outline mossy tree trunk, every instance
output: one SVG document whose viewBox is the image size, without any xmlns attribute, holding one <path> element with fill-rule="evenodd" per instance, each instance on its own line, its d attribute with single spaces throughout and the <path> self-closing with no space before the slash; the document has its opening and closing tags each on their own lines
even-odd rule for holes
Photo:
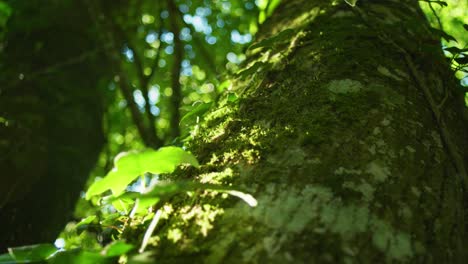
<svg viewBox="0 0 468 264">
<path fill-rule="evenodd" d="M 98 60 L 101 51 L 96 44 L 98 40 L 92 31 L 93 27 L 85 9 L 78 1 L 56 1 L 52 3 L 41 1 L 8 1 L 14 12 L 8 23 L 8 31 L 3 42 L 0 63 L 0 241 L 0 252 L 11 246 L 18 246 L 38 243 L 53 242 L 65 225 L 71 218 L 75 203 L 96 161 L 104 140 L 101 129 L 102 115 L 102 100 L 98 85 L 100 79 L 106 77 L 106 63 Z"/>
<path fill-rule="evenodd" d="M 159 225 L 153 241 L 157 260 L 161 262 L 178 262 L 202 260 L 208 263 L 390 263 L 400 262 L 427 263 L 461 263 L 468 258 L 466 166 L 467 162 L 467 123 L 461 90 L 442 54 L 439 37 L 434 35 L 416 1 L 359 1 L 354 9 L 343 1 L 290 0 L 283 3 L 263 26 L 258 36 L 262 40 L 289 28 L 296 30 L 285 40 L 280 38 L 262 50 L 249 51 L 245 74 L 234 82 L 234 90 L 241 96 L 238 102 L 221 101 L 218 109 L 208 114 L 191 144 L 204 166 L 197 172 L 181 172 L 178 177 L 192 175 L 197 181 L 232 184 L 251 193 L 258 199 L 258 207 L 251 208 L 239 201 L 205 191 L 186 199 L 178 200 L 162 209 L 168 214 Z"/>
</svg>

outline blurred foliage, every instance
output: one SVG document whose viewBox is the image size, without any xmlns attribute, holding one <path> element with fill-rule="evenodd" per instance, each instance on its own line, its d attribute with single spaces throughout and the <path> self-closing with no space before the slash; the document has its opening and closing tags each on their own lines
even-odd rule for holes
<svg viewBox="0 0 468 264">
<path fill-rule="evenodd" d="M 169 1 L 138 0 L 134 1 L 101 1 L 99 6 L 91 7 L 98 16 L 96 30 L 109 30 L 110 36 L 102 38 L 102 47 L 118 54 L 119 58 L 113 80 L 100 83 L 105 93 L 106 112 L 103 126 L 106 134 L 107 143 L 98 163 L 89 180 L 90 187 L 78 203 L 75 214 L 77 221 L 68 224 L 55 246 L 44 244 L 12 249 L 9 254 L 0 256 L 0 263 L 44 260 L 59 263 L 113 263 L 127 253 L 140 249 L 134 258 L 146 259 L 143 251 L 148 239 L 139 245 L 130 244 L 124 240 L 137 232 L 152 233 L 151 229 L 164 212 L 163 207 L 168 198 L 181 193 L 208 190 L 227 193 L 241 198 L 251 206 L 255 206 L 255 200 L 247 194 L 225 186 L 206 185 L 183 182 L 161 183 L 157 175 L 170 172 L 183 163 L 198 166 L 197 159 L 181 148 L 169 147 L 153 150 L 142 138 L 141 125 L 146 133 L 152 133 L 161 140 L 158 147 L 165 145 L 182 146 L 185 139 L 207 111 L 212 108 L 221 93 L 229 93 L 232 84 L 226 80 L 230 76 L 241 77 L 264 65 L 258 65 L 239 73 L 239 65 L 245 58 L 244 51 L 251 43 L 260 23 L 264 22 L 279 4 L 280 0 L 248 0 L 244 1 L 228 0 L 175 0 L 177 10 L 170 10 Z M 468 38 L 468 14 L 468 2 L 464 0 L 448 0 L 444 1 L 420 1 L 432 25 L 443 33 L 442 47 L 452 62 L 458 78 L 466 80 L 466 65 Z M 291 32 L 287 30 L 275 36 L 262 40 L 249 48 L 253 49 L 269 49 L 289 39 Z M 172 68 L 179 60 L 181 101 L 176 110 L 171 107 L 171 98 L 174 93 Z M 0 1 L 0 36 L 7 28 L 7 21 L 12 11 L 5 1 Z M 176 138 L 171 137 L 171 120 L 175 111 L 180 111 L 180 135 Z M 175 52 L 177 41 L 183 44 L 182 59 Z M 136 106 L 140 121 L 128 110 L 132 102 Z M 124 85 L 131 87 L 131 97 L 121 92 Z M 227 98 L 231 101 L 237 101 L 237 96 L 232 92 Z M 170 18 L 176 16 L 175 29 Z M 127 150 L 136 151 L 124 154 L 116 155 Z M 179 38 L 173 34 L 175 30 L 180 32 Z M 146 231 L 141 229 L 150 223 Z"/>
<path fill-rule="evenodd" d="M 432 26 L 442 31 L 446 35 L 442 39 L 442 45 L 447 57 L 452 60 L 454 70 L 456 71 L 456 77 L 462 80 L 461 81 L 462 85 L 468 86 L 468 68 L 466 68 L 468 55 L 468 1 L 464 0 L 448 0 L 444 1 L 421 1 L 421 6 L 425 12 Z"/>
</svg>

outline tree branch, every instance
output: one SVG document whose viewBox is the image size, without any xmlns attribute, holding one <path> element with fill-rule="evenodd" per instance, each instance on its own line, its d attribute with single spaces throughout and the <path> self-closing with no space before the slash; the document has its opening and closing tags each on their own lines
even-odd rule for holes
<svg viewBox="0 0 468 264">
<path fill-rule="evenodd" d="M 120 50 L 116 43 L 113 33 L 114 31 L 112 25 L 106 25 L 106 22 L 111 20 L 106 20 L 104 15 L 92 0 L 87 0 L 86 3 L 88 10 L 96 25 L 100 29 L 102 41 L 104 43 L 109 43 L 105 50 L 107 56 L 114 66 L 117 73 L 120 79 L 119 84 L 120 90 L 126 101 L 134 123 L 144 144 L 149 147 L 155 146 L 155 142 L 152 141 L 145 126 L 140 112 L 133 98 L 132 89 L 130 85 L 129 79 L 126 73 L 121 66 Z"/>
<path fill-rule="evenodd" d="M 183 44 L 180 38 L 180 28 L 178 24 L 177 18 L 180 17 L 176 3 L 172 0 L 167 0 L 168 10 L 169 11 L 170 29 L 174 35 L 174 58 L 171 72 L 172 94 L 170 100 L 170 108 L 172 113 L 170 123 L 170 135 L 173 139 L 180 135 L 179 121 L 180 123 L 180 112 L 179 110 L 182 99 L 182 94 L 180 80 L 179 82 L 180 77 L 181 65 L 184 51 Z"/>
</svg>

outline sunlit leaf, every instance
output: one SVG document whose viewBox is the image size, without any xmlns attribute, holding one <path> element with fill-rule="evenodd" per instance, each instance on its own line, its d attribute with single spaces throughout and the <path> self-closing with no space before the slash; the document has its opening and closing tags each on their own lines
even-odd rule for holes
<svg viewBox="0 0 468 264">
<path fill-rule="evenodd" d="M 127 242 L 121 241 L 114 241 L 114 242 L 107 246 L 102 252 L 104 256 L 109 257 L 113 257 L 120 256 L 127 253 L 135 247 L 134 245 L 126 243 Z"/>
<path fill-rule="evenodd" d="M 139 176 L 145 173 L 159 174 L 164 173 L 170 173 L 174 171 L 176 167 L 182 164 L 189 164 L 198 168 L 199 165 L 195 157 L 191 154 L 178 147 L 164 147 L 156 151 L 154 150 L 149 150 L 142 152 L 132 152 L 122 153 L 117 156 L 114 162 L 114 167 L 102 180 L 94 182 L 87 191 L 86 195 L 86 199 L 90 199 L 92 196 L 100 194 L 110 189 L 114 195 L 121 193 L 129 184 Z"/>
<path fill-rule="evenodd" d="M 232 103 L 238 101 L 239 98 L 236 93 L 228 93 L 227 96 L 227 101 Z"/>
<path fill-rule="evenodd" d="M 128 264 L 149 264 L 156 263 L 154 256 L 154 252 L 149 251 L 136 255 L 130 256 L 128 262 Z"/>
<path fill-rule="evenodd" d="M 116 210 L 120 212 L 124 212 L 126 215 L 130 211 L 132 206 L 134 203 L 134 201 L 130 199 L 119 199 L 112 201 L 112 205 Z"/>
<path fill-rule="evenodd" d="M 37 244 L 35 245 L 31 245 L 19 247 L 9 248 L 8 251 L 10 255 L 15 261 L 20 262 L 34 262 L 44 260 L 54 254 L 58 250 L 55 246 L 51 244 Z"/>
<path fill-rule="evenodd" d="M 48 263 L 57 264 L 99 264 L 116 263 L 112 258 L 107 258 L 98 253 L 85 251 L 78 249 L 71 250 L 63 251 L 59 252 L 52 258 L 47 261 Z"/>
<path fill-rule="evenodd" d="M 232 87 L 232 82 L 231 80 L 227 80 L 223 82 L 217 87 L 217 90 L 218 92 L 222 92 L 227 89 L 230 89 L 231 85 Z"/>
<path fill-rule="evenodd" d="M 93 215 L 89 216 L 81 220 L 76 226 L 76 228 L 77 228 L 83 225 L 87 225 L 94 221 L 95 220 L 97 216 L 96 215 Z"/>
</svg>

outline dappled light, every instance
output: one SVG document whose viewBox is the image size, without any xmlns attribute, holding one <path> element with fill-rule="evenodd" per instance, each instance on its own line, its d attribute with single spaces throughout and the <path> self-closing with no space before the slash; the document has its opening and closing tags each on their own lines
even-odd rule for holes
<svg viewBox="0 0 468 264">
<path fill-rule="evenodd" d="M 468 227 L 465 220 L 468 197 L 468 27 L 467 2 L 463 0 L 428 1 L 300 0 L 271 0 L 55 1 L 51 2 L 0 0 L 0 263 L 18 263 L 340 263 L 462 263 L 467 259 Z"/>
</svg>

